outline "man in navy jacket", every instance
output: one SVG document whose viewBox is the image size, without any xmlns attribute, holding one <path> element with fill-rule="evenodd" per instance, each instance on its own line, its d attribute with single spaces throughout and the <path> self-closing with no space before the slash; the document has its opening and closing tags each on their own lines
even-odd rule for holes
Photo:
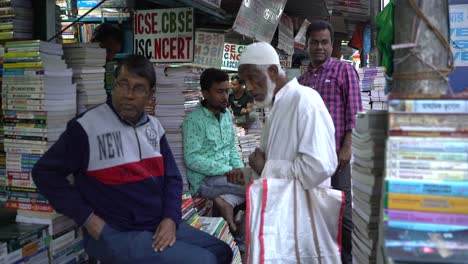
<svg viewBox="0 0 468 264">
<path fill-rule="evenodd" d="M 106 263 L 230 263 L 233 253 L 227 244 L 203 232 L 189 226 L 181 220 L 181 200 L 182 184 L 181 177 L 166 139 L 164 130 L 157 118 L 144 114 L 144 108 L 154 93 L 155 75 L 152 64 L 143 56 L 133 55 L 124 59 L 116 70 L 115 82 L 111 103 L 101 105 L 86 112 L 69 122 L 66 130 L 59 139 L 44 155 L 33 168 L 33 179 L 39 190 L 51 203 L 56 211 L 72 218 L 80 225 L 84 227 L 85 248 L 88 254 Z M 70 174 L 74 174 L 74 185 L 70 184 L 66 177 Z"/>
</svg>

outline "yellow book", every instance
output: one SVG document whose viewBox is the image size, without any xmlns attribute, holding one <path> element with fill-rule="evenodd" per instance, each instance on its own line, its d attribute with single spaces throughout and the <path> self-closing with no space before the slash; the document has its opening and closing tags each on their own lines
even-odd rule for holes
<svg viewBox="0 0 468 264">
<path fill-rule="evenodd" d="M 11 69 L 28 68 L 40 68 L 43 66 L 42 62 L 18 62 L 16 63 L 5 63 L 4 65 L 4 69 Z"/>
<path fill-rule="evenodd" d="M 437 196 L 427 195 L 406 194 L 398 193 L 387 193 L 385 196 L 385 205 L 387 209 L 395 209 L 402 210 L 419 211 L 430 212 L 445 213 L 464 214 L 468 214 L 468 197 Z"/>
<path fill-rule="evenodd" d="M 5 52 L 4 58 L 19 58 L 36 57 L 40 56 L 40 52 L 21 52 L 13 53 L 7 52 L 6 54 Z"/>
</svg>

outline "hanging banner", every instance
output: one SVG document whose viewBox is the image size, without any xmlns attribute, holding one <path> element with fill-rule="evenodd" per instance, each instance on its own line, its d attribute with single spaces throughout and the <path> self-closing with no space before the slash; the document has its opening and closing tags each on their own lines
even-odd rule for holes
<svg viewBox="0 0 468 264">
<path fill-rule="evenodd" d="M 451 43 L 455 66 L 455 70 L 449 76 L 451 86 L 454 92 L 460 92 L 468 88 L 468 78 L 466 77 L 468 74 L 468 4 L 457 4 L 462 1 L 450 1 L 449 10 L 450 34 Z"/>
<path fill-rule="evenodd" d="M 297 34 L 294 39 L 294 48 L 303 50 L 306 46 L 306 33 L 307 29 L 310 24 L 310 22 L 306 19 L 305 19 L 300 28 Z"/>
<path fill-rule="evenodd" d="M 194 31 L 194 19 L 193 8 L 176 8 L 174 9 L 136 10 L 134 16 L 134 53 L 143 55 L 153 62 L 189 62 L 193 61 L 194 55 L 193 51 L 194 47 L 193 39 Z"/>
<path fill-rule="evenodd" d="M 221 0 L 200 0 L 204 3 L 206 3 L 210 5 L 215 7 L 220 8 L 221 4 Z"/>
<path fill-rule="evenodd" d="M 224 34 L 204 32 L 200 31 L 195 31 L 195 51 L 194 64 L 204 66 L 218 68 L 222 66 L 223 57 L 224 39 Z"/>
<path fill-rule="evenodd" d="M 282 50 L 291 56 L 294 52 L 294 31 L 293 22 L 291 18 L 285 14 L 283 12 L 283 14 L 279 23 L 279 27 L 278 44 L 277 48 Z"/>
<path fill-rule="evenodd" d="M 243 0 L 232 29 L 240 34 L 254 39 L 258 41 L 262 41 L 270 43 L 274 35 L 285 6 L 287 1 L 288 0 Z"/>
<path fill-rule="evenodd" d="M 245 47 L 244 45 L 240 45 L 234 44 L 226 43 L 224 44 L 223 57 L 223 61 L 221 69 L 235 71 L 237 71 L 240 55 L 243 51 Z"/>
</svg>

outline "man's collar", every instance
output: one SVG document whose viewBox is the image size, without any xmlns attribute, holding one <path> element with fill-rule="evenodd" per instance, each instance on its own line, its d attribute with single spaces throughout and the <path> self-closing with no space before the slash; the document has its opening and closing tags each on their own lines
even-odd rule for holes
<svg viewBox="0 0 468 264">
<path fill-rule="evenodd" d="M 274 102 L 276 103 L 281 100 L 281 99 L 288 91 L 290 87 L 294 86 L 299 85 L 299 84 L 296 78 L 294 78 L 287 83 L 278 91 L 274 97 Z"/>
<path fill-rule="evenodd" d="M 200 106 L 203 112 L 206 116 L 215 116 L 215 114 L 209 110 L 206 106 L 206 100 L 202 100 Z M 226 111 L 226 109 L 220 111 L 220 114 L 224 114 Z"/>
<path fill-rule="evenodd" d="M 309 63 L 308 70 L 309 71 L 313 72 L 315 69 L 315 71 L 323 67 L 323 68 L 327 69 L 329 67 L 332 60 L 332 57 L 329 58 L 322 64 L 318 67 L 317 68 L 313 68 L 312 63 Z"/>
</svg>

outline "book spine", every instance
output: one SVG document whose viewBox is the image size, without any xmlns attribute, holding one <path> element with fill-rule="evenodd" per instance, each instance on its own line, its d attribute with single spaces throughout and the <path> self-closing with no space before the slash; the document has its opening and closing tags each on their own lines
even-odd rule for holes
<svg viewBox="0 0 468 264">
<path fill-rule="evenodd" d="M 43 93 L 29 93 L 31 92 L 25 93 L 18 92 L 15 92 L 11 93 L 7 93 L 7 99 L 45 99 L 45 94 Z"/>
<path fill-rule="evenodd" d="M 35 192 L 24 192 L 12 191 L 8 191 L 8 193 L 9 197 L 24 198 L 32 199 L 47 200 L 44 196 L 39 193 Z M 48 205 L 48 202 L 47 203 Z"/>
<path fill-rule="evenodd" d="M 40 112 L 33 112 L 19 111 L 9 110 L 5 110 L 4 112 L 4 116 L 5 118 L 18 119 L 46 119 L 47 117 L 47 112 L 44 111 Z"/>
<path fill-rule="evenodd" d="M 47 204 L 38 204 L 24 203 L 11 201 L 7 201 L 6 203 L 6 207 L 8 208 L 15 209 L 32 211 L 36 212 L 51 213 L 53 212 L 53 209 L 51 205 Z"/>
<path fill-rule="evenodd" d="M 468 215 L 453 214 L 437 213 L 432 213 L 413 211 L 391 210 L 385 210 L 384 220 L 397 221 L 419 222 L 431 224 L 454 225 L 464 226 L 468 226 Z"/>
<path fill-rule="evenodd" d="M 461 182 L 445 181 L 442 182 L 438 181 L 419 181 L 397 180 L 386 180 L 386 191 L 392 193 L 402 193 L 413 194 L 430 195 L 451 196 L 464 197 L 468 197 L 468 182 L 460 181 Z"/>
<path fill-rule="evenodd" d="M 51 203 L 46 199 L 32 198 L 17 197 L 15 196 L 10 196 L 6 199 L 9 201 L 14 202 L 28 203 L 35 204 L 41 204 L 46 205 Z"/>
<path fill-rule="evenodd" d="M 385 221 L 385 226 L 395 228 L 399 228 L 409 230 L 427 231 L 436 232 L 448 232 L 461 231 L 468 230 L 468 226 L 445 225 L 438 224 L 418 223 L 413 222 L 397 221 L 387 221 L 386 223 Z"/>
<path fill-rule="evenodd" d="M 389 129 L 397 131 L 427 131 L 434 132 L 432 131 L 441 132 L 468 132 L 468 115 L 464 114 L 439 115 L 435 114 L 409 114 L 391 113 L 388 115 L 389 121 Z"/>
<path fill-rule="evenodd" d="M 40 68 L 44 65 L 43 64 L 42 62 L 19 62 L 15 63 L 5 63 L 4 66 L 5 69 L 11 69 L 28 68 Z"/>
<path fill-rule="evenodd" d="M 468 171 L 439 170 L 425 170 L 403 169 L 398 169 L 386 168 L 386 179 L 415 180 L 425 180 L 448 181 L 464 181 L 468 180 Z"/>
<path fill-rule="evenodd" d="M 15 187 L 33 188 L 38 188 L 32 180 L 22 180 L 10 179 L 9 177 L 7 184 L 8 186 Z"/>
<path fill-rule="evenodd" d="M 6 190 L 9 192 L 13 192 L 11 191 L 18 192 L 28 192 L 37 193 L 38 191 L 38 189 L 36 188 L 29 188 L 21 187 L 7 186 Z"/>
<path fill-rule="evenodd" d="M 15 180 L 28 180 L 28 181 L 32 180 L 31 173 L 27 172 L 8 171 L 7 171 L 7 175 L 8 179 Z M 20 187 L 29 187 L 27 186 L 17 186 Z"/>
<path fill-rule="evenodd" d="M 393 160 L 387 159 L 386 164 L 387 168 L 392 169 L 405 169 L 428 170 L 468 170 L 468 162 L 462 162 L 440 161 L 427 161 L 421 160 L 423 161 L 415 160 Z"/>
<path fill-rule="evenodd" d="M 31 51 L 33 52 L 15 52 L 7 51 L 9 52 L 5 53 L 4 58 L 23 58 L 34 57 L 38 57 L 40 56 L 40 52 L 36 51 L 38 52 Z"/>
<path fill-rule="evenodd" d="M 446 114 L 457 113 L 464 114 L 468 113 L 468 100 L 456 99 L 448 99 L 430 100 L 424 99 L 418 100 L 416 99 L 412 100 L 410 99 L 406 100 L 392 99 L 388 101 L 388 105 L 389 113 L 400 112 L 424 113 L 435 114 Z"/>
<path fill-rule="evenodd" d="M 17 110 L 34 111 L 47 111 L 47 109 L 45 106 L 37 105 L 33 106 L 27 105 L 7 105 L 6 108 L 8 110 Z"/>
<path fill-rule="evenodd" d="M 390 137 L 387 142 L 387 150 L 397 151 L 436 152 L 460 152 L 464 153 L 468 152 L 468 140 L 464 139 L 460 139 L 431 137 L 427 138 L 407 137 Z"/>
<path fill-rule="evenodd" d="M 388 135 L 392 137 L 393 136 L 397 136 L 418 137 L 448 137 L 467 138 L 468 134 L 467 132 L 443 132 L 423 131 L 401 131 L 389 130 Z"/>
<path fill-rule="evenodd" d="M 409 210 L 421 211 L 426 212 L 446 213 L 461 214 L 468 214 L 468 198 L 462 197 L 433 196 L 425 195 L 406 194 L 390 193 L 386 193 L 385 196 L 385 201 L 386 209 Z"/>
<path fill-rule="evenodd" d="M 405 150 L 393 151 L 387 150 L 387 159 L 398 160 L 415 160 L 438 161 L 445 161 L 462 162 L 466 162 L 468 159 L 468 153 L 437 152 L 415 151 L 403 151 Z"/>
</svg>

